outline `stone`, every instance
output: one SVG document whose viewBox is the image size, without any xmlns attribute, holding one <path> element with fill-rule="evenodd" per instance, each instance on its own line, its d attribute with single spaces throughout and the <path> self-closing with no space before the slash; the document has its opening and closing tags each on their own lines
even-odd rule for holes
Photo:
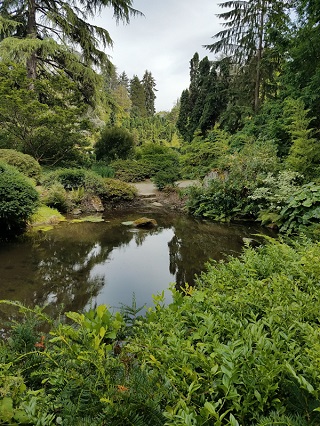
<svg viewBox="0 0 320 426">
<path fill-rule="evenodd" d="M 155 219 L 148 218 L 144 217 L 138 219 L 133 222 L 133 226 L 134 226 L 138 228 L 153 228 L 157 226 L 158 225 Z"/>
<path fill-rule="evenodd" d="M 104 207 L 101 200 L 98 196 L 89 194 L 87 194 L 85 198 L 83 200 L 81 204 L 81 208 L 85 211 L 90 212 L 98 212 L 96 213 L 102 212 L 104 211 Z"/>
<path fill-rule="evenodd" d="M 72 215 L 77 216 L 82 214 L 82 210 L 78 208 L 77 209 L 73 209 L 71 213 Z"/>
</svg>

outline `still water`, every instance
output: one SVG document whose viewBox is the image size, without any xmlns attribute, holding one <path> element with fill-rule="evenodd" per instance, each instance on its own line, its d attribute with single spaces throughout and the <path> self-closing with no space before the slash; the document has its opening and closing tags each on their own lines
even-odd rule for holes
<svg viewBox="0 0 320 426">
<path fill-rule="evenodd" d="M 172 282 L 177 288 L 187 283 L 194 284 L 194 274 L 199 274 L 209 259 L 225 259 L 227 255 L 237 255 L 242 251 L 244 237 L 249 237 L 253 234 L 267 232 L 256 226 L 219 224 L 197 220 L 169 211 L 157 210 L 147 215 L 157 220 L 159 227 L 147 231 L 126 226 L 122 222 L 134 220 L 147 214 L 136 210 L 131 212 L 111 212 L 105 214 L 105 223 L 61 223 L 49 232 L 41 232 L 17 242 L 0 245 L 0 299 L 18 300 L 29 306 L 40 305 L 48 305 L 48 309 L 54 316 L 63 306 L 63 310 L 81 310 L 97 304 L 108 304 L 114 311 L 123 305 L 131 305 L 134 294 L 138 306 L 152 306 L 152 295 L 165 291 L 166 303 L 171 301 L 169 286 Z"/>
</svg>

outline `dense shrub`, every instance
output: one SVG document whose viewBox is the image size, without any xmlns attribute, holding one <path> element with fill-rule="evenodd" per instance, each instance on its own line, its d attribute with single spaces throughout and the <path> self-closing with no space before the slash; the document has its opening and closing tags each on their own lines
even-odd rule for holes
<svg viewBox="0 0 320 426">
<path fill-rule="evenodd" d="M 82 187 L 88 192 L 93 193 L 98 195 L 102 195 L 105 191 L 104 180 L 102 177 L 95 173 L 84 169 L 58 169 L 45 175 L 42 180 L 42 184 L 46 187 L 50 187 L 54 183 L 61 183 L 66 190 L 78 189 Z"/>
<path fill-rule="evenodd" d="M 0 237 L 4 238 L 18 235 L 25 230 L 28 220 L 37 208 L 39 196 L 35 188 L 25 176 L 12 167 L 3 163 L 0 163 Z"/>
<path fill-rule="evenodd" d="M 24 154 L 15 150 L 11 149 L 0 149 L 0 161 L 3 161 L 8 164 L 15 167 L 22 173 L 29 177 L 34 179 L 38 182 L 41 172 L 41 167 L 37 161 L 32 157 L 30 155 Z"/>
<path fill-rule="evenodd" d="M 98 161 L 101 160 L 108 162 L 118 159 L 126 159 L 133 154 L 134 142 L 134 138 L 126 129 L 114 127 L 106 127 L 101 133 L 100 137 L 96 144 L 94 148 L 96 157 Z"/>
<path fill-rule="evenodd" d="M 313 224 L 319 224 L 320 214 L 320 186 L 312 182 L 297 188 L 296 192 L 287 200 L 286 204 L 280 212 L 281 224 L 280 231 L 285 232 L 289 234 L 293 233 L 297 234 L 305 230 L 306 226 L 309 226 Z"/>
<path fill-rule="evenodd" d="M 160 145 L 152 144 L 143 145 L 137 153 L 137 158 L 143 161 L 145 165 L 149 170 L 150 176 L 154 176 L 157 172 L 170 168 L 171 168 L 173 164 L 178 173 L 180 170 L 179 156 L 176 151 L 168 147 Z"/>
<path fill-rule="evenodd" d="M 193 179 L 198 178 L 204 178 L 206 174 L 212 170 L 221 166 L 220 159 L 228 153 L 229 148 L 228 143 L 230 136 L 225 132 L 217 128 L 208 133 L 205 139 L 198 135 L 195 136 L 191 143 L 185 145 L 182 150 L 181 167 L 181 173 L 184 178 L 189 178 Z"/>
<path fill-rule="evenodd" d="M 115 173 L 114 177 L 120 180 L 127 182 L 138 182 L 150 177 L 152 173 L 152 171 L 148 164 L 147 164 L 142 160 L 133 160 L 127 159 L 129 160 L 117 160 L 110 163 L 110 167 L 114 169 Z"/>
<path fill-rule="evenodd" d="M 176 164 L 172 163 L 171 165 L 167 165 L 164 170 L 160 170 L 153 176 L 152 180 L 155 184 L 156 186 L 159 190 L 163 190 L 166 186 L 172 186 L 179 178 L 180 177 L 179 170 L 177 170 Z"/>
<path fill-rule="evenodd" d="M 103 201 L 119 202 L 120 201 L 129 201 L 133 200 L 137 193 L 137 191 L 135 187 L 119 180 L 110 178 L 105 178 L 105 193 L 102 197 Z"/>
<path fill-rule="evenodd" d="M 225 157 L 221 164 L 226 172 L 208 182 L 201 188 L 191 188 L 189 192 L 188 207 L 190 212 L 198 216 L 203 216 L 215 220 L 228 220 L 236 217 L 249 218 L 254 218 L 257 213 L 257 206 L 250 197 L 269 172 L 274 172 L 278 169 L 279 165 L 276 153 L 276 146 L 269 142 L 259 140 L 254 143 L 246 145 L 240 152 Z"/>
<path fill-rule="evenodd" d="M 301 240 L 292 246 L 274 241 L 258 250 L 247 248 L 240 259 L 232 259 L 227 263 L 212 263 L 208 265 L 208 270 L 198 278 L 196 288 L 186 287 L 186 297 L 173 289 L 173 302 L 165 307 L 162 295 L 155 296 L 155 308 L 149 310 L 146 319 L 136 324 L 128 350 L 152 377 L 157 377 L 158 386 L 164 393 L 166 425 L 219 425 L 224 426 L 257 425 L 318 425 L 320 421 L 319 412 L 320 402 L 318 389 L 320 385 L 319 338 L 318 313 L 320 309 L 319 268 L 320 245 Z"/>
</svg>

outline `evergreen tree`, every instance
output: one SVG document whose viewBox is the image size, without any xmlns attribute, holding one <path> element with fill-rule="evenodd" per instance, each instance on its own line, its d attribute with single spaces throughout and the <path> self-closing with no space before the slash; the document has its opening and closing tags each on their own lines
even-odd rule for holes
<svg viewBox="0 0 320 426">
<path fill-rule="evenodd" d="M 262 66 L 264 57 L 267 51 L 271 58 L 266 68 L 277 68 L 279 63 L 270 52 L 280 34 L 287 30 L 287 25 L 289 20 L 288 13 L 290 6 L 290 1 L 270 0 L 238 0 L 223 2 L 220 7 L 232 9 L 217 16 L 224 20 L 224 29 L 218 33 L 213 37 L 219 39 L 212 44 L 204 47 L 215 53 L 221 52 L 232 57 L 235 64 L 241 67 L 252 64 L 254 85 L 253 101 L 254 109 L 257 112 L 259 108 L 264 90 L 262 87 L 264 83 Z"/>
<path fill-rule="evenodd" d="M 145 95 L 145 104 L 148 117 L 149 116 L 153 116 L 155 113 L 155 101 L 156 97 L 155 93 L 156 89 L 155 90 L 156 85 L 155 80 L 150 72 L 146 70 L 143 77 L 142 83 Z"/>
<path fill-rule="evenodd" d="M 188 89 L 186 89 L 182 92 L 180 100 L 180 107 L 176 125 L 178 129 L 184 140 L 189 140 L 189 135 L 188 126 L 190 109 L 189 102 L 189 98 L 190 98 Z"/>
<path fill-rule="evenodd" d="M 134 117 L 145 117 L 147 116 L 146 103 L 145 93 L 144 88 L 140 80 L 137 75 L 134 75 L 132 79 L 130 81 L 130 99 L 132 103 L 131 114 Z"/>
<path fill-rule="evenodd" d="M 107 66 L 109 62 L 108 57 L 102 49 L 113 44 L 108 30 L 89 23 L 87 20 L 106 7 L 112 7 L 114 11 L 114 17 L 118 20 L 129 21 L 130 17 L 141 13 L 132 8 L 132 0 L 71 0 L 67 1 L 61 0 L 5 0 L 0 3 L 0 13 L 1 17 L 0 28 L 2 39 L 0 46 L 0 55 L 3 59 L 8 58 L 22 62 L 26 64 L 29 79 L 34 80 L 44 72 L 51 72 L 60 69 L 64 70 L 69 77 L 87 80 L 93 79 L 90 66 Z"/>
<path fill-rule="evenodd" d="M 119 76 L 119 78 L 118 80 L 120 85 L 123 86 L 129 93 L 129 89 L 130 85 L 129 79 L 126 73 L 126 72 L 123 71 Z"/>
</svg>

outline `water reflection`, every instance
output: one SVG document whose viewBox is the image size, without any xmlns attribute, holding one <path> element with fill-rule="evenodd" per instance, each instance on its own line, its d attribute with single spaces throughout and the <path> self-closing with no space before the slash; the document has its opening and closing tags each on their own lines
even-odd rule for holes
<svg viewBox="0 0 320 426">
<path fill-rule="evenodd" d="M 134 292 L 139 305 L 152 305 L 152 295 L 165 290 L 167 299 L 170 300 L 169 283 L 174 282 L 178 288 L 186 282 L 192 285 L 194 274 L 202 271 L 204 263 L 210 259 L 221 259 L 227 254 L 238 254 L 243 246 L 243 238 L 262 231 L 255 227 L 222 225 L 203 222 L 169 212 L 157 211 L 152 214 L 159 224 L 158 228 L 148 231 L 131 229 L 120 222 L 136 219 L 146 212 L 116 213 L 115 217 L 109 213 L 108 222 L 100 223 L 80 223 L 76 224 L 64 223 L 58 226 L 54 230 L 27 238 L 22 241 L 0 246 L 0 299 L 18 300 L 28 305 L 47 305 L 52 314 L 56 315 L 61 306 L 66 310 L 81 310 L 90 305 L 104 303 L 118 308 L 121 303 L 130 305 Z"/>
</svg>

